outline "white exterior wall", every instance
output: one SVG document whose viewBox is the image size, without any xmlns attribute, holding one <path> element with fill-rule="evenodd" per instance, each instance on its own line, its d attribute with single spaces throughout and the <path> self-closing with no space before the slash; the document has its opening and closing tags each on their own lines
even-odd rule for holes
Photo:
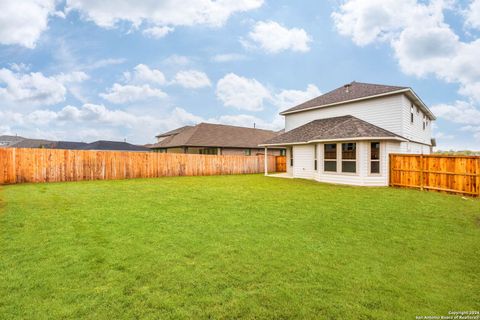
<svg viewBox="0 0 480 320">
<path fill-rule="evenodd" d="M 345 173 L 341 172 L 341 141 L 337 145 L 337 172 L 324 172 L 324 143 L 317 143 L 317 170 L 314 170 L 314 154 L 315 146 L 314 144 L 294 146 L 294 164 L 291 168 L 288 156 L 287 171 L 291 177 L 298 178 L 311 179 L 322 182 L 364 186 L 387 186 L 389 182 L 389 162 L 388 154 L 401 152 L 402 147 L 400 142 L 390 141 L 380 141 L 380 174 L 370 174 L 370 145 L 371 141 L 356 141 L 357 155 L 357 167 L 356 173 Z"/>
<path fill-rule="evenodd" d="M 351 115 L 402 136 L 403 127 L 402 126 L 402 116 L 403 94 L 396 95 L 349 103 L 347 104 L 321 108 L 292 114 L 285 115 L 285 131 L 289 131 L 295 128 L 317 119 L 327 118 L 340 116 Z"/>
<path fill-rule="evenodd" d="M 403 109 L 402 122 L 403 127 L 402 132 L 402 136 L 408 139 L 413 141 L 427 144 L 431 144 L 431 131 L 432 123 L 429 119 L 427 126 L 423 130 L 423 118 L 425 114 L 423 111 L 414 104 L 414 121 L 412 124 L 410 113 L 412 103 L 406 95 L 402 95 L 402 105 Z"/>
<path fill-rule="evenodd" d="M 291 114 L 285 115 L 285 130 L 289 131 L 314 120 L 340 116 L 351 115 L 404 137 L 412 141 L 402 148 L 402 152 L 407 153 L 422 153 L 426 154 L 430 153 L 431 134 L 432 122 L 430 119 L 424 131 L 423 128 L 423 111 L 419 109 L 419 113 L 417 113 L 417 107 L 414 108 L 414 123 L 412 124 L 410 120 L 410 112 L 411 102 L 407 96 L 403 94 L 377 98 L 340 105 L 322 108 Z"/>
<path fill-rule="evenodd" d="M 314 175 L 314 145 L 311 144 L 307 145 L 299 145 L 293 146 L 293 177 L 298 178 L 313 179 Z M 291 163 L 287 163 L 288 166 Z"/>
</svg>

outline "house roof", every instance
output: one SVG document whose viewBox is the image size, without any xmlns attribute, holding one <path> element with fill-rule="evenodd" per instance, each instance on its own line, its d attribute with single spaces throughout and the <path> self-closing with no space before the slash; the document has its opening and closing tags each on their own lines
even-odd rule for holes
<svg viewBox="0 0 480 320">
<path fill-rule="evenodd" d="M 122 151 L 150 151 L 150 149 L 143 146 L 135 145 L 125 142 L 111 141 L 100 140 L 88 144 L 81 150 L 95 150 Z"/>
<path fill-rule="evenodd" d="M 369 138 L 380 139 L 386 139 L 407 140 L 402 137 L 379 127 L 350 115 L 337 117 L 315 120 L 264 142 L 262 145 L 298 144 L 319 141 L 331 141 L 347 139 L 353 139 L 357 140 Z"/>
<path fill-rule="evenodd" d="M 45 147 L 49 145 L 55 141 L 40 139 L 24 139 L 14 144 L 10 145 L 10 147 L 17 148 L 40 148 Z"/>
<path fill-rule="evenodd" d="M 430 117 L 432 120 L 436 119 L 434 115 L 415 93 L 414 93 L 412 89 L 408 87 L 363 83 L 354 81 L 350 83 L 335 89 L 320 96 L 286 110 L 280 113 L 282 115 L 333 105 L 354 101 L 355 100 L 372 98 L 381 95 L 393 94 L 403 92 L 413 101 L 419 105 Z"/>
<path fill-rule="evenodd" d="M 192 126 L 185 126 L 163 133 L 156 136 L 157 138 L 164 137 L 176 134 L 188 128 L 192 128 Z"/>
<path fill-rule="evenodd" d="M 88 144 L 84 142 L 61 141 L 56 141 L 58 142 L 54 142 L 47 146 L 46 147 L 54 149 L 58 149 L 75 150 L 84 150 L 87 145 L 88 147 Z"/>
<path fill-rule="evenodd" d="M 220 147 L 243 148 L 258 148 L 258 145 L 264 141 L 274 137 L 279 134 L 273 131 L 260 129 L 208 123 L 201 123 L 195 126 L 189 126 L 170 131 L 175 133 L 168 135 L 162 134 L 157 137 L 164 137 L 163 140 L 150 147 L 152 148 L 192 147 Z"/>
<path fill-rule="evenodd" d="M 9 146 L 13 144 L 14 144 L 26 139 L 24 137 L 9 135 L 1 135 L 0 138 L 0 147 L 4 147 Z"/>
</svg>

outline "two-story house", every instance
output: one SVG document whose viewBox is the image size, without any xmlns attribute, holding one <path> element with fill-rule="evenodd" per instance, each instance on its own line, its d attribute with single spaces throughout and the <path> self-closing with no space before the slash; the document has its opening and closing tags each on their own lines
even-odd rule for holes
<svg viewBox="0 0 480 320">
<path fill-rule="evenodd" d="M 435 116 L 412 89 L 407 87 L 391 86 L 352 82 L 318 97 L 284 111 L 280 113 L 285 117 L 285 133 L 262 143 L 265 148 L 282 146 L 287 148 L 287 175 L 291 177 L 311 179 L 324 182 L 357 185 L 382 186 L 388 185 L 389 167 L 389 153 L 417 153 L 429 154 L 432 148 L 431 129 Z"/>
</svg>

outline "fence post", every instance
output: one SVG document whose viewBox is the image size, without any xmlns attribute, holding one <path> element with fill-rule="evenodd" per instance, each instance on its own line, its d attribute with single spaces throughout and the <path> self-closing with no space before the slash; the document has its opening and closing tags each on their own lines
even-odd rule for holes
<svg viewBox="0 0 480 320">
<path fill-rule="evenodd" d="M 424 169 L 423 152 L 420 156 L 420 189 L 423 190 L 424 185 L 423 181 L 424 173 Z"/>
<path fill-rule="evenodd" d="M 480 198 L 480 157 L 478 157 L 476 163 L 476 186 L 478 191 L 478 195 Z"/>
<path fill-rule="evenodd" d="M 389 186 L 393 186 L 393 154 L 389 154 Z"/>
</svg>

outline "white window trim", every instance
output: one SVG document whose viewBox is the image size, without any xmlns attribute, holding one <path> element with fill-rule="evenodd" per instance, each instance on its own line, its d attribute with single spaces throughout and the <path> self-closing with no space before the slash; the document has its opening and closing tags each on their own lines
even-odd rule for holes
<svg viewBox="0 0 480 320">
<path fill-rule="evenodd" d="M 323 144 L 322 145 L 322 155 L 323 153 L 322 162 L 322 173 L 327 174 L 332 174 L 336 175 L 338 172 L 338 143 L 325 143 Z M 325 156 L 325 145 L 327 145 L 328 144 L 335 144 L 336 146 L 336 151 L 337 155 L 336 159 L 326 159 Z M 325 161 L 335 161 L 336 163 L 336 171 L 325 171 Z"/>
<path fill-rule="evenodd" d="M 356 176 L 360 175 L 359 159 L 360 151 L 359 153 L 360 147 L 358 141 L 341 141 L 343 142 L 331 143 L 326 142 L 322 147 L 323 152 L 322 167 L 322 173 L 328 175 Z M 342 143 L 355 143 L 356 159 L 354 160 L 344 160 L 347 161 L 356 162 L 356 173 L 342 172 Z M 334 159 L 325 159 L 324 146 L 326 144 L 336 144 L 337 159 L 336 159 L 337 167 L 336 165 L 337 172 L 331 171 L 325 171 L 324 165 L 325 161 L 333 161 Z"/>
<path fill-rule="evenodd" d="M 382 162 L 382 158 L 384 150 L 383 149 L 384 144 L 380 141 L 370 141 L 368 144 L 368 154 L 367 158 L 368 162 L 368 176 L 382 176 L 382 171 L 383 167 Z M 371 143 L 373 143 L 374 142 L 378 142 L 379 144 L 379 161 L 378 159 L 379 165 L 379 173 L 372 173 L 371 170 L 371 161 L 372 163 L 371 154 Z M 372 161 L 376 161 L 378 160 L 374 160 Z"/>
</svg>

